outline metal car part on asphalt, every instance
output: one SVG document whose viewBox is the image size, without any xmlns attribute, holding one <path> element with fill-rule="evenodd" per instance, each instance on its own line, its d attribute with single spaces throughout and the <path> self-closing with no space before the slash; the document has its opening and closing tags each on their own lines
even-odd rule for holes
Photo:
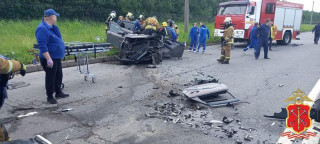
<svg viewBox="0 0 320 144">
<path fill-rule="evenodd" d="M 193 100 L 209 106 L 214 106 L 212 107 L 220 106 L 224 106 L 230 104 L 235 104 L 240 102 L 240 100 L 236 98 L 229 92 L 228 93 L 228 88 L 227 86 L 223 84 L 213 83 L 206 83 L 208 84 L 203 84 L 187 88 L 188 89 L 183 90 L 184 95 Z M 228 96 L 229 94 L 229 98 L 227 98 Z"/>
</svg>

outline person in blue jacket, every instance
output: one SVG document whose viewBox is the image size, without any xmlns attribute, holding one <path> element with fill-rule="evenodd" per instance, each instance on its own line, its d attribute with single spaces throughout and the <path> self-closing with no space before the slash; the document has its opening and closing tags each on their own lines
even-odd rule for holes
<svg viewBox="0 0 320 144">
<path fill-rule="evenodd" d="M 264 59 L 271 59 L 268 56 L 268 40 L 270 33 L 270 25 L 272 24 L 271 20 L 265 20 L 267 21 L 263 24 L 258 28 L 257 27 L 258 41 L 258 46 L 255 52 L 255 59 L 258 59 L 260 54 L 261 47 L 264 47 Z"/>
<path fill-rule="evenodd" d="M 135 22 L 134 32 L 136 33 L 140 33 L 142 30 L 141 24 L 142 25 L 144 20 L 144 16 L 142 15 L 141 14 Z"/>
<path fill-rule="evenodd" d="M 188 36 L 189 41 L 191 38 L 190 49 L 189 47 L 189 52 L 192 51 L 196 51 L 198 38 L 199 30 L 198 26 L 197 28 L 197 23 L 194 23 L 193 27 L 190 29 L 189 38 Z"/>
<path fill-rule="evenodd" d="M 207 36 L 209 40 L 210 38 L 210 33 L 208 29 L 204 24 L 203 22 L 200 22 L 200 35 L 198 47 L 197 52 L 198 54 L 201 44 L 203 45 L 203 49 L 202 53 L 205 53 L 206 47 L 206 38 Z"/>
<path fill-rule="evenodd" d="M 174 30 L 170 27 L 167 28 L 171 31 L 172 39 L 173 41 L 177 41 L 177 38 L 178 36 Z"/>
<path fill-rule="evenodd" d="M 57 104 L 56 99 L 69 97 L 69 95 L 63 93 L 61 88 L 63 75 L 62 69 L 61 60 L 65 55 L 65 46 L 59 28 L 55 24 L 57 20 L 58 13 L 56 13 L 53 9 L 45 10 L 43 19 L 37 28 L 35 34 L 39 50 L 39 55 L 41 64 L 46 74 L 45 79 L 45 85 L 47 97 L 47 101 L 51 104 Z M 52 96 L 55 92 L 55 98 Z"/>
<path fill-rule="evenodd" d="M 256 22 L 254 26 L 252 28 L 250 34 L 250 44 L 243 50 L 246 51 L 250 49 L 250 48 L 254 48 L 254 52 L 255 51 L 258 45 L 257 46 L 258 42 L 257 31 L 256 29 L 259 27 L 259 23 Z"/>
</svg>

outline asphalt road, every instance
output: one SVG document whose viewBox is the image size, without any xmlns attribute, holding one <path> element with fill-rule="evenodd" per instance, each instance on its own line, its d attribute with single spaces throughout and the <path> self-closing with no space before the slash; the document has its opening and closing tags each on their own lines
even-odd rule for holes
<svg viewBox="0 0 320 144">
<path fill-rule="evenodd" d="M 218 45 L 207 47 L 206 54 L 197 54 L 185 51 L 183 59 L 173 59 L 165 60 L 155 69 L 147 69 L 145 64 L 126 66 L 116 62 L 104 63 L 90 65 L 91 72 L 97 75 L 97 82 L 93 84 L 89 81 L 84 81 L 83 76 L 79 74 L 76 67 L 64 68 L 64 81 L 65 87 L 64 92 L 71 94 L 69 98 L 58 100 L 59 105 L 50 105 L 46 103 L 44 84 L 44 72 L 29 73 L 24 77 L 16 76 L 10 83 L 27 82 L 29 86 L 8 91 L 9 97 L 1 111 L 0 117 L 4 120 L 12 139 L 22 139 L 32 137 L 39 133 L 54 143 L 68 143 L 75 144 L 98 143 L 176 143 L 191 144 L 195 143 L 234 144 L 236 140 L 246 143 L 275 143 L 285 128 L 285 121 L 265 118 L 264 115 L 271 115 L 275 112 L 280 112 L 282 107 L 286 107 L 289 103 L 282 102 L 294 92 L 298 87 L 308 94 L 319 78 L 320 66 L 319 56 L 320 50 L 319 45 L 313 45 L 313 37 L 311 33 L 303 33 L 300 35 L 301 41 L 292 41 L 292 43 L 304 44 L 293 48 L 292 44 L 285 46 L 274 45 L 273 50 L 269 52 L 270 61 L 262 58 L 255 61 L 252 50 L 244 54 L 243 50 L 244 44 L 237 44 L 231 53 L 231 60 L 229 65 L 218 64 L 216 60 L 220 55 L 220 49 Z M 223 107 L 213 108 L 192 102 L 183 96 L 167 97 L 168 92 L 172 89 L 180 93 L 195 78 L 209 79 L 208 75 L 216 78 L 229 87 L 229 91 L 243 102 L 232 107 Z M 160 106 L 179 109 L 177 116 L 171 114 L 154 117 L 146 116 L 159 111 Z M 213 120 L 222 120 L 224 116 L 235 119 L 231 124 L 214 124 L 209 126 L 204 123 Z M 22 118 L 16 117 L 30 112 L 38 112 L 38 114 Z M 225 134 L 232 129 L 236 130 L 231 138 Z M 252 136 L 252 141 L 243 140 L 246 134 Z M 74 108 L 67 112 L 60 112 L 64 108 Z M 191 118 L 185 118 L 188 114 Z"/>
</svg>

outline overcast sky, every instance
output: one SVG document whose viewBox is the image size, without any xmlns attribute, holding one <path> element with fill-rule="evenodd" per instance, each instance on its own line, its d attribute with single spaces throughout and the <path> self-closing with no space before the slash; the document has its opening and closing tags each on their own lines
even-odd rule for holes
<svg viewBox="0 0 320 144">
<path fill-rule="evenodd" d="M 312 5 L 313 1 L 314 1 L 314 11 L 316 12 L 320 12 L 320 0 L 319 0 L 285 0 L 289 2 L 300 3 L 304 5 L 304 10 L 308 10 L 311 11 L 312 9 Z"/>
</svg>

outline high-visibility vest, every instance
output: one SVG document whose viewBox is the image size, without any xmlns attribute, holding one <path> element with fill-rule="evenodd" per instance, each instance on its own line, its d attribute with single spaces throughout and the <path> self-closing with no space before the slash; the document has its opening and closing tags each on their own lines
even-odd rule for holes
<svg viewBox="0 0 320 144">
<path fill-rule="evenodd" d="M 277 34 L 277 26 L 273 25 L 275 26 L 271 26 L 271 38 L 274 39 Z"/>
</svg>

